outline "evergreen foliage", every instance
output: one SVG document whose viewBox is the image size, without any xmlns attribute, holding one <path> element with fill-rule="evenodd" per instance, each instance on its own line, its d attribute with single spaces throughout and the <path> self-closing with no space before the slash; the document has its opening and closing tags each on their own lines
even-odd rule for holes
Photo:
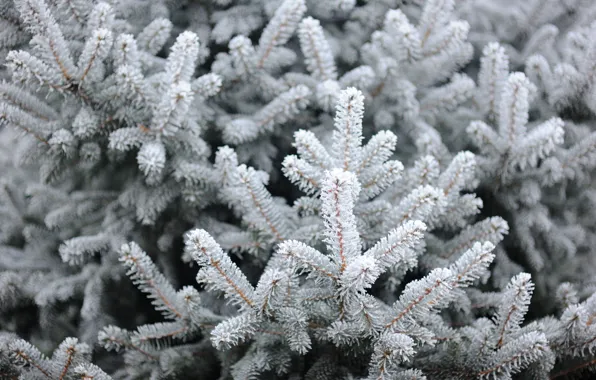
<svg viewBox="0 0 596 380">
<path fill-rule="evenodd" d="M 234 379 L 431 379 L 590 379 L 596 370 L 596 43 L 596 6 L 592 0 L 362 0 L 156 0 L 3 0 L 0 7 L 0 379 Z"/>
</svg>

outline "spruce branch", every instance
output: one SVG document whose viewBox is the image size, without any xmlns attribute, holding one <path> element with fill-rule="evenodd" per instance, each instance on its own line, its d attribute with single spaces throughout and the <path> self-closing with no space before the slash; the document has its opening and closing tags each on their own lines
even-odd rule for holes
<svg viewBox="0 0 596 380">
<path fill-rule="evenodd" d="M 210 235 L 205 230 L 192 230 L 187 237 L 186 248 L 190 253 L 195 261 L 202 267 L 197 276 L 197 282 L 206 284 L 207 288 L 223 292 L 230 301 L 238 305 L 243 309 L 254 307 L 254 289 L 236 265 L 230 259 Z"/>
<path fill-rule="evenodd" d="M 120 259 L 128 268 L 127 274 L 133 282 L 141 291 L 146 292 L 157 310 L 161 311 L 165 318 L 181 320 L 185 318 L 184 308 L 180 305 L 174 289 L 161 273 L 158 270 L 155 265 L 147 255 L 136 243 L 129 243 L 122 246 L 120 250 L 121 255 Z"/>
</svg>

